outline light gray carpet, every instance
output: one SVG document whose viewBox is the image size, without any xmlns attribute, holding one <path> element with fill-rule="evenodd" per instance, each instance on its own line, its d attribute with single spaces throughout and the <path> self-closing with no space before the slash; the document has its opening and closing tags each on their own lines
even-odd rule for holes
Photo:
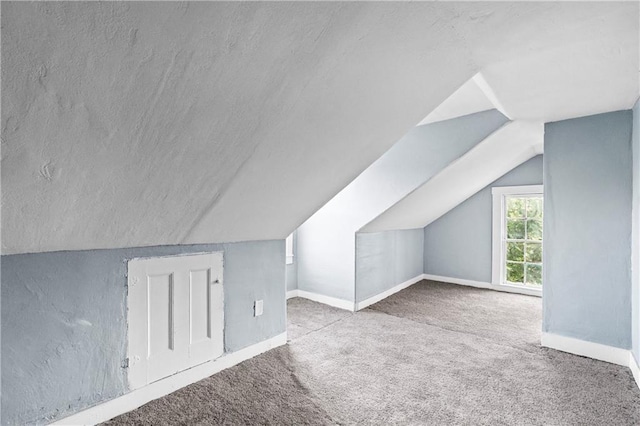
<svg viewBox="0 0 640 426">
<path fill-rule="evenodd" d="M 417 284 L 363 311 L 353 314 L 301 299 L 291 299 L 288 304 L 290 343 L 153 402 L 113 420 L 108 424 L 345 424 L 514 425 L 640 425 L 640 393 L 628 369 L 539 347 L 541 299 L 424 281 Z"/>
</svg>

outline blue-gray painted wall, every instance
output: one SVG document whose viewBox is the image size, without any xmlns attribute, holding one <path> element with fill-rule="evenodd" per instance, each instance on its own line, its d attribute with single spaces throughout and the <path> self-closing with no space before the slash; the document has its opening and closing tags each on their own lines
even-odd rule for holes
<svg viewBox="0 0 640 426">
<path fill-rule="evenodd" d="M 297 264 L 294 258 L 294 263 L 286 265 L 286 287 L 287 291 L 289 291 L 297 289 Z"/>
<path fill-rule="evenodd" d="M 126 354 L 126 295 L 125 291 L 127 259 L 215 251 L 224 251 L 225 335 L 225 351 L 232 352 L 277 335 L 286 330 L 284 240 L 225 244 L 153 247 L 11 255 L 1 257 L 2 329 L 2 424 L 40 423 L 65 416 L 128 392 L 126 370 L 121 367 Z M 253 301 L 264 299 L 264 315 L 253 317 Z"/>
<path fill-rule="evenodd" d="M 630 272 L 631 252 L 632 170 L 631 140 L 632 136 L 632 112 L 628 110 L 551 123 L 545 125 L 544 164 L 545 199 L 544 208 L 544 266 L 543 331 L 551 333 L 626 349 L 631 348 L 631 276 Z"/>
<path fill-rule="evenodd" d="M 424 236 L 423 229 L 389 231 L 376 233 L 357 233 L 356 238 L 356 302 L 360 302 L 390 289 L 423 273 L 423 258 Z"/>
<path fill-rule="evenodd" d="M 491 110 L 413 128 L 388 151 L 310 218 L 298 230 L 298 285 L 300 289 L 353 302 L 355 295 L 355 235 L 358 230 L 458 158 L 508 121 L 502 114 L 495 110 Z"/>
<path fill-rule="evenodd" d="M 633 182 L 632 186 L 633 190 L 632 225 L 632 345 L 633 351 L 636 361 L 640 361 L 640 100 L 636 102 L 633 111 L 632 149 L 633 157 Z"/>
<path fill-rule="evenodd" d="M 543 184 L 543 160 L 541 155 L 533 158 L 515 168 L 480 191 L 441 217 L 424 228 L 424 271 L 428 274 L 490 283 L 492 271 L 492 199 L 491 188 L 495 186 L 538 185 Z"/>
</svg>

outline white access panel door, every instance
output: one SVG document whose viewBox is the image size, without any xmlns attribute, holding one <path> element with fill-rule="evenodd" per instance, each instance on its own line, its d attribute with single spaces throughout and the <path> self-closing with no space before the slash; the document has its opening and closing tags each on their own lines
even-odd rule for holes
<svg viewBox="0 0 640 426">
<path fill-rule="evenodd" d="M 223 307 L 223 257 L 221 252 L 204 254 L 131 260 L 128 264 L 128 336 L 129 380 L 130 388 L 134 389 L 221 356 L 224 350 L 223 343 L 224 314 Z"/>
</svg>

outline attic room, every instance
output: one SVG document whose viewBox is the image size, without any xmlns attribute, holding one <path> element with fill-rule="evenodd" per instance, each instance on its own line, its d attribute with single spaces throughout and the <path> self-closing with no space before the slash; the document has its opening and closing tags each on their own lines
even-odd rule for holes
<svg viewBox="0 0 640 426">
<path fill-rule="evenodd" d="M 640 425 L 640 2 L 0 2 L 1 32 L 0 425 L 287 424 L 499 424 Z"/>
</svg>

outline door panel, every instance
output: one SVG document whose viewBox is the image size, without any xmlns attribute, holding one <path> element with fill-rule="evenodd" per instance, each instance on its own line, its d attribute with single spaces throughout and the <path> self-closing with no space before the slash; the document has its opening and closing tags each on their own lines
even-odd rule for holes
<svg viewBox="0 0 640 426">
<path fill-rule="evenodd" d="M 148 349 L 147 354 L 148 365 L 147 370 L 148 381 L 151 382 L 175 373 L 184 365 L 184 350 L 175 346 L 176 331 L 176 318 L 175 313 L 176 301 L 175 283 L 174 273 L 147 277 L 147 302 L 148 321 L 147 344 Z M 176 314 L 180 315 L 180 308 Z"/>
<path fill-rule="evenodd" d="M 191 329 L 190 344 L 197 343 L 211 338 L 210 309 L 211 309 L 210 274 L 210 269 L 205 270 L 200 270 L 190 271 L 190 302 L 191 310 L 190 321 Z"/>
<path fill-rule="evenodd" d="M 173 350 L 173 332 L 174 328 L 173 319 L 173 281 L 172 274 L 156 276 L 148 276 L 148 307 L 149 327 L 148 358 L 157 357 Z"/>
<path fill-rule="evenodd" d="M 223 352 L 223 334 L 224 322 L 222 281 L 223 269 L 223 259 L 222 253 L 130 260 L 128 267 L 129 379 L 131 390 L 221 356 Z"/>
<path fill-rule="evenodd" d="M 191 338 L 189 345 L 189 356 L 191 365 L 197 365 L 210 359 L 219 357 L 223 352 L 223 297 L 222 274 L 218 271 L 222 271 L 222 257 L 214 260 L 212 267 L 206 270 L 190 270 L 191 301 L 190 308 Z"/>
</svg>

